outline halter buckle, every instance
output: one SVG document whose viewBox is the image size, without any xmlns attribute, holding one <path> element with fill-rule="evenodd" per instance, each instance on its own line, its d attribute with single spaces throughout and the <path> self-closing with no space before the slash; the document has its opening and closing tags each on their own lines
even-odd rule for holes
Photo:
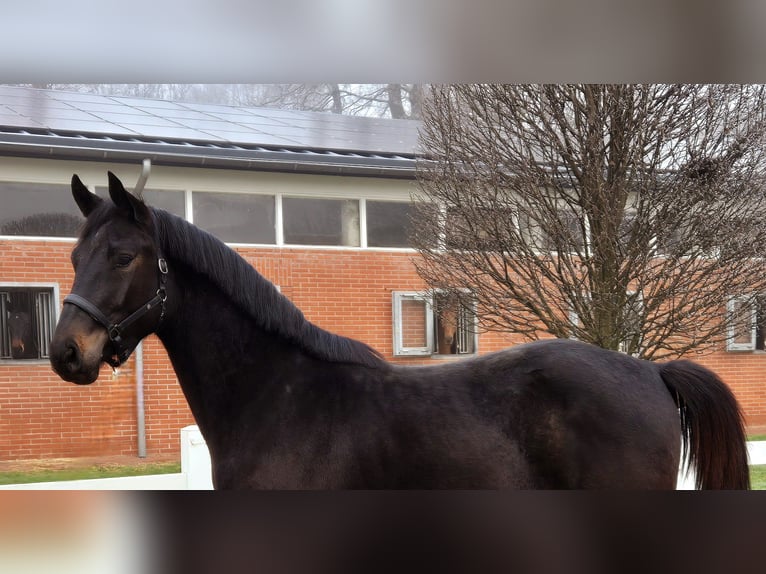
<svg viewBox="0 0 766 574">
<path fill-rule="evenodd" d="M 167 261 L 163 258 L 158 258 L 158 265 L 160 272 L 164 275 L 168 273 L 168 268 Z"/>
<path fill-rule="evenodd" d="M 113 342 L 117 342 L 121 340 L 121 335 L 120 330 L 118 325 L 114 325 L 109 328 L 108 333 L 109 339 Z"/>
</svg>

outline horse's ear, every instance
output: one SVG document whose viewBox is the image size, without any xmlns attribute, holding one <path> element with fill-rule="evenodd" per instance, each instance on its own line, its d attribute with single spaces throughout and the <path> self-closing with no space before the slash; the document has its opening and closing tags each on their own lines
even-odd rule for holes
<svg viewBox="0 0 766 574">
<path fill-rule="evenodd" d="M 110 171 L 108 172 L 109 188 L 109 193 L 112 200 L 118 208 L 133 216 L 137 222 L 147 224 L 151 221 L 151 215 L 149 210 L 143 201 L 137 198 L 127 191 L 120 180 Z"/>
<path fill-rule="evenodd" d="M 83 215 L 86 217 L 97 207 L 102 203 L 102 199 L 89 191 L 76 174 L 74 174 L 71 181 L 72 194 L 74 199 Z"/>
</svg>

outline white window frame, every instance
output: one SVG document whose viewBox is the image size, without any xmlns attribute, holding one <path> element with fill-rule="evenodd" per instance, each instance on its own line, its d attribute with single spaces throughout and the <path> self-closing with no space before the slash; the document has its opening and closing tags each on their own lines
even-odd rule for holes
<svg viewBox="0 0 766 574">
<path fill-rule="evenodd" d="M 437 344 L 435 338 L 436 324 L 433 293 L 425 291 L 392 291 L 393 314 L 394 356 L 425 356 L 448 357 L 465 357 L 478 354 L 477 319 L 477 311 L 475 302 L 471 307 L 473 322 L 467 336 L 473 337 L 473 352 L 454 355 L 443 355 L 438 353 Z M 426 347 L 404 347 L 402 339 L 402 302 L 414 300 L 423 301 L 426 306 L 426 315 L 424 327 L 426 331 Z"/>
<path fill-rule="evenodd" d="M 394 356 L 430 356 L 433 352 L 434 343 L 433 339 L 434 327 L 433 307 L 432 300 L 429 294 L 423 292 L 401 291 L 394 291 L 392 299 L 393 303 L 393 318 L 394 352 Z M 405 347 L 403 344 L 402 321 L 402 301 L 422 301 L 426 307 L 425 319 L 426 347 Z"/>
<path fill-rule="evenodd" d="M 752 295 L 739 295 L 737 296 L 730 296 L 727 301 L 726 311 L 727 313 L 727 327 L 726 350 L 731 352 L 752 351 L 756 351 L 757 323 L 757 309 Z M 748 303 L 751 327 L 750 332 L 750 340 L 746 343 L 737 343 L 733 341 L 737 335 L 735 328 L 736 326 L 732 323 L 731 318 L 734 313 L 734 308 L 736 304 L 741 302 Z"/>
</svg>

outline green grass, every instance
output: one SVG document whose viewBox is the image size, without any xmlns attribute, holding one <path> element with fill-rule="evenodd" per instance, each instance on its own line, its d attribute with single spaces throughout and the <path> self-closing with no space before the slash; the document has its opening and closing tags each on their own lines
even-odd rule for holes
<svg viewBox="0 0 766 574">
<path fill-rule="evenodd" d="M 766 490 L 766 465 L 754 465 L 750 466 L 751 488 L 754 490 Z"/>
<path fill-rule="evenodd" d="M 60 469 L 44 469 L 40 470 L 0 472 L 0 484 L 18 484 L 40 482 L 65 481 L 87 479 L 160 474 L 177 473 L 181 471 L 180 463 L 158 463 L 145 465 L 131 466 L 98 465 L 84 468 Z"/>
<path fill-rule="evenodd" d="M 750 465 L 751 488 L 754 490 L 766 490 L 766 465 Z M 759 435 L 751 435 L 747 437 L 748 441 L 761 441 L 766 440 L 766 434 L 761 434 Z"/>
</svg>

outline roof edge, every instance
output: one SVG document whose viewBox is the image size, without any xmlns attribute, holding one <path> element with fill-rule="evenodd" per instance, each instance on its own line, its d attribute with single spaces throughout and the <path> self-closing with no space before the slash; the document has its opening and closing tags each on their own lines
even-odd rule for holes
<svg viewBox="0 0 766 574">
<path fill-rule="evenodd" d="M 91 161 L 135 162 L 150 158 L 155 165 L 223 169 L 271 171 L 295 173 L 411 179 L 415 179 L 416 156 L 398 154 L 344 153 L 306 149 L 268 148 L 261 146 L 221 145 L 184 142 L 126 140 L 114 139 L 105 135 L 98 137 L 87 137 L 83 135 L 36 134 L 17 130 L 13 132 L 0 132 L 0 153 L 10 156 Z"/>
</svg>

